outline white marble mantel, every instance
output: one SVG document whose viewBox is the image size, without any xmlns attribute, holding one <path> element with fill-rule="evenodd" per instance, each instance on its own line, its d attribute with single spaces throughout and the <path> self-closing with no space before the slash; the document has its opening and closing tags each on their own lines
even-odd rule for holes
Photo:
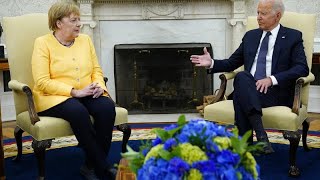
<svg viewBox="0 0 320 180">
<path fill-rule="evenodd" d="M 244 33 L 244 28 L 246 24 L 246 0 L 147 0 L 77 0 L 82 14 L 81 18 L 83 23 L 83 32 L 92 36 L 105 75 L 109 78 L 108 87 L 111 95 L 115 98 L 115 88 L 113 66 L 113 53 L 112 49 L 115 43 L 168 43 L 172 42 L 177 43 L 194 42 L 198 41 L 203 42 L 212 42 L 215 58 L 224 58 L 231 54 L 238 46 Z M 157 40 L 157 42 L 149 40 L 155 37 L 157 32 L 159 36 L 167 33 L 168 38 L 170 36 L 177 38 L 174 40 L 167 38 L 167 41 L 161 41 L 167 37 Z M 134 42 L 132 37 L 120 41 L 124 36 L 135 35 L 140 37 Z M 215 74 L 214 89 L 219 87 L 218 75 Z M 148 30 L 153 30 L 155 34 L 142 36 L 140 32 L 148 32 Z M 204 33 L 202 37 L 195 38 L 195 34 Z M 177 36 L 175 32 L 180 32 L 181 36 Z M 144 24 L 144 22 L 149 22 L 150 26 Z M 179 28 L 186 29 L 182 32 Z M 126 24 L 132 24 L 131 28 Z M 119 31 L 124 33 L 118 35 Z M 115 30 L 115 26 L 120 30 Z M 209 22 L 211 25 L 204 24 Z M 222 29 L 216 26 L 222 26 Z M 113 30 L 113 33 L 107 32 Z M 194 21 L 193 25 L 190 21 Z M 116 36 L 116 40 L 112 41 Z"/>
</svg>

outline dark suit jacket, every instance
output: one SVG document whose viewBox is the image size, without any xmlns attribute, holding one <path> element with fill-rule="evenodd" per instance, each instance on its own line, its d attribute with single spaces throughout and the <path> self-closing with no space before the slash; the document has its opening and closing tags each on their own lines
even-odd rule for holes
<svg viewBox="0 0 320 180">
<path fill-rule="evenodd" d="M 275 88 L 279 88 L 279 97 L 280 105 L 291 107 L 293 102 L 295 81 L 300 77 L 308 76 L 309 71 L 303 45 L 302 34 L 300 31 L 284 27 L 281 24 L 276 40 L 273 53 L 272 60 L 272 65 L 271 74 L 276 78 L 278 82 L 278 86 Z M 260 41 L 263 31 L 259 29 L 255 29 L 247 32 L 244 36 L 240 45 L 236 51 L 231 55 L 229 59 L 221 60 L 214 60 L 214 64 L 213 69 L 209 69 L 209 73 L 222 72 L 227 72 L 232 71 L 243 65 L 244 65 L 244 70 L 250 72 Z"/>
</svg>

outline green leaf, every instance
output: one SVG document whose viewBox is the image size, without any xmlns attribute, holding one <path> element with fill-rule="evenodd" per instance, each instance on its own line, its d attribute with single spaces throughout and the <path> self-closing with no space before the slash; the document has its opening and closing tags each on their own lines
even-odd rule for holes
<svg viewBox="0 0 320 180">
<path fill-rule="evenodd" d="M 246 132 L 240 140 L 237 136 L 233 137 L 230 138 L 232 146 L 233 147 L 235 152 L 239 154 L 241 157 L 247 150 L 248 145 L 247 141 L 250 137 L 252 133 L 253 132 L 249 130 L 249 131 Z M 236 129 L 235 128 L 234 133 L 237 134 L 238 130 Z"/>
<path fill-rule="evenodd" d="M 166 131 L 163 129 L 159 128 L 155 128 L 151 131 L 154 132 L 155 132 L 158 137 L 163 141 L 165 141 L 170 138 L 170 136 L 167 131 Z"/>
<path fill-rule="evenodd" d="M 129 151 L 125 153 L 121 153 L 122 157 L 126 158 L 128 160 L 129 164 L 129 168 L 135 173 L 137 173 L 138 169 L 140 169 L 142 166 L 144 162 L 144 157 L 141 153 L 134 151 L 131 147 L 127 145 L 127 150 Z"/>
<path fill-rule="evenodd" d="M 247 131 L 244 135 L 243 134 L 241 141 L 243 142 L 241 143 L 246 143 L 246 145 L 249 138 L 250 138 L 252 134 L 252 130 Z"/>
<path fill-rule="evenodd" d="M 178 124 L 180 126 L 182 126 L 186 124 L 187 123 L 185 115 L 180 115 L 178 119 L 177 125 Z"/>
<path fill-rule="evenodd" d="M 141 154 L 138 152 L 134 151 L 131 147 L 127 145 L 127 149 L 128 151 L 124 153 L 121 153 L 122 157 L 127 158 L 125 159 L 131 160 L 136 158 Z"/>
<path fill-rule="evenodd" d="M 183 128 L 183 126 L 179 126 L 179 127 L 172 129 L 168 131 L 167 131 L 170 139 L 171 138 L 172 138 L 176 132 L 181 131 L 179 130 Z"/>
<path fill-rule="evenodd" d="M 162 158 L 168 161 L 168 160 L 172 159 L 173 155 L 172 157 L 171 153 L 166 150 L 162 149 L 160 149 L 158 153 L 160 156 Z"/>
</svg>

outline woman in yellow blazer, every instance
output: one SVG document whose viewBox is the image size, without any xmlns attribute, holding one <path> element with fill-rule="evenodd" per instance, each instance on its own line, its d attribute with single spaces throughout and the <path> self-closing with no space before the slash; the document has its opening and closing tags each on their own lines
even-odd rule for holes
<svg viewBox="0 0 320 180">
<path fill-rule="evenodd" d="M 93 44 L 89 36 L 80 33 L 80 13 L 79 9 L 75 4 L 68 2 L 59 2 L 51 6 L 48 13 L 49 28 L 54 32 L 43 36 L 36 39 L 32 58 L 32 71 L 35 84 L 33 91 L 37 111 L 40 116 L 46 116 L 62 118 L 69 122 L 74 133 L 81 146 L 85 152 L 87 158 L 85 164 L 80 168 L 80 173 L 88 179 L 97 179 L 114 178 L 115 172 L 105 161 L 109 151 L 112 137 L 112 132 L 115 119 L 115 107 L 113 101 L 110 99 L 103 78 L 103 74 L 97 58 Z M 93 125 L 90 120 L 90 115 L 94 117 L 95 121 Z"/>
</svg>

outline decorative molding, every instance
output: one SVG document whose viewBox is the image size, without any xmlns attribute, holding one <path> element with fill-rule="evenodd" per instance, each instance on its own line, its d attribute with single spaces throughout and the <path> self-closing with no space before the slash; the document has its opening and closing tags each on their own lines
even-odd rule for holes
<svg viewBox="0 0 320 180">
<path fill-rule="evenodd" d="M 228 19 L 227 22 L 232 26 L 238 25 L 236 24 L 238 23 L 242 23 L 242 25 L 246 26 L 247 24 L 247 20 L 245 19 Z"/>
<path fill-rule="evenodd" d="M 81 3 L 80 5 L 80 9 L 81 15 L 91 15 L 92 17 L 92 5 L 90 4 L 85 4 Z"/>
<path fill-rule="evenodd" d="M 166 19 L 170 18 L 179 19 L 183 19 L 183 4 L 181 3 L 153 3 L 155 4 L 147 3 L 143 3 L 142 8 L 142 18 L 145 19 L 157 19 L 165 17 Z"/>
<path fill-rule="evenodd" d="M 245 19 L 246 18 L 246 14 L 245 16 L 246 11 L 245 6 L 246 8 L 245 1 L 243 0 L 231 0 L 233 3 L 233 7 L 232 11 L 233 15 L 233 18 L 241 19 Z"/>
<path fill-rule="evenodd" d="M 83 4 L 92 4 L 96 1 L 94 0 L 77 0 L 78 3 Z"/>
<path fill-rule="evenodd" d="M 93 29 L 94 28 L 97 26 L 97 22 L 95 21 L 82 21 L 82 25 L 81 28 L 83 28 L 83 26 L 87 25 L 91 28 Z"/>
<path fill-rule="evenodd" d="M 96 27 L 97 23 L 97 22 L 93 20 L 93 8 L 92 6 L 94 2 L 93 0 L 78 0 L 80 10 L 81 14 L 82 24 L 81 28 L 82 30 L 84 26 L 88 26 L 92 29 Z M 89 28 L 89 32 L 86 33 L 92 34 L 93 33 Z"/>
</svg>

